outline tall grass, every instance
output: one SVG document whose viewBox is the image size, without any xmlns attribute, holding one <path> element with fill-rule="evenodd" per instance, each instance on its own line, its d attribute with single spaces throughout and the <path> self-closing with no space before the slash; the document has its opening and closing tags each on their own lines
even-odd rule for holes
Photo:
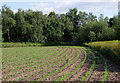
<svg viewBox="0 0 120 83">
<path fill-rule="evenodd" d="M 120 64 L 120 41 L 116 40 L 112 41 L 104 41 L 96 42 L 86 43 L 84 44 L 90 47 L 95 50 L 99 51 L 100 53 L 108 58 L 112 61 L 118 64 Z"/>
</svg>

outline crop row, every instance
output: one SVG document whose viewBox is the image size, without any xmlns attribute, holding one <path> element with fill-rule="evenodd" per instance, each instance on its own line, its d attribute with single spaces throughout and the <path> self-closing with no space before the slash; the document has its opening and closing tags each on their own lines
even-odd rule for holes
<svg viewBox="0 0 120 83">
<path fill-rule="evenodd" d="M 46 55 L 41 58 L 40 57 L 42 56 L 37 57 L 38 55 L 33 57 L 32 59 L 28 60 L 30 59 L 24 59 L 26 60 L 25 62 L 21 62 L 21 64 L 13 64 L 15 65 L 19 65 L 17 66 L 12 69 L 10 69 L 8 70 L 3 72 L 4 74 L 2 78 L 4 80 L 19 80 L 17 81 L 26 80 L 35 80 L 39 81 L 49 79 L 49 78 L 55 76 L 53 75 L 57 75 L 57 80 L 54 81 L 63 81 L 67 79 L 67 78 L 73 74 L 75 74 L 81 67 L 82 69 L 82 67 L 86 61 L 88 56 L 88 52 L 89 53 L 92 55 L 93 59 L 91 66 L 88 71 L 89 72 L 85 72 L 85 76 L 82 76 L 82 81 L 86 81 L 86 80 L 91 74 L 93 70 L 97 67 L 96 63 L 97 59 L 95 55 L 91 50 L 84 47 L 62 47 L 61 49 L 61 47 L 56 50 L 58 51 L 56 51 L 51 55 Z M 84 57 L 82 61 L 77 65 L 76 64 L 74 70 L 66 72 L 67 73 L 61 73 L 61 76 L 58 76 L 57 74 L 65 70 L 67 70 L 67 69 L 70 65 L 75 63 L 79 60 L 81 56 L 79 55 L 84 54 Z M 101 55 L 100 57 L 102 58 L 104 62 L 104 66 L 105 70 L 102 76 L 101 82 L 102 81 L 106 81 L 107 75 L 108 75 L 107 64 L 105 59 L 104 56 Z M 33 59 L 33 58 L 37 58 L 39 59 L 35 61 L 31 61 L 36 59 Z M 31 56 L 27 57 L 27 58 L 31 58 L 29 57 Z M 19 66 L 21 65 L 22 63 L 22 66 Z M 5 67 L 5 62 L 4 65 Z M 81 53 L 82 52 L 84 53 Z"/>
<path fill-rule="evenodd" d="M 85 50 L 86 50 L 90 53 L 91 53 L 93 57 L 93 61 L 91 66 L 88 72 L 86 72 L 85 76 L 82 77 L 82 81 L 86 81 L 86 80 L 92 72 L 96 67 L 96 58 L 94 54 L 92 53 L 94 52 L 92 52 L 88 49 L 85 48 Z"/>
<path fill-rule="evenodd" d="M 13 67 L 12 69 L 10 69 L 7 71 L 2 73 L 6 73 L 11 71 L 13 71 L 31 66 L 34 66 L 35 64 L 41 63 L 41 62 L 43 63 L 49 59 L 45 59 L 44 61 L 41 61 L 41 59 L 48 57 L 48 55 L 40 56 L 38 57 L 39 59 L 38 61 L 34 61 L 34 59 L 32 59 L 29 61 L 28 62 L 26 61 L 25 62 L 21 62 L 21 64 L 17 64 L 19 66 Z M 54 56 L 58 56 L 61 53 L 66 50 L 65 49 L 60 52 L 55 52 L 54 54 L 57 54 L 57 55 L 52 56 L 49 58 L 51 60 Z M 22 65 L 22 67 L 20 67 L 20 65 Z M 39 58 L 39 57 L 42 57 L 42 58 Z M 27 62 L 26 64 L 25 62 Z M 33 61 L 34 61 L 34 62 Z M 28 63 L 29 62 L 29 63 Z M 27 64 L 27 65 L 26 65 Z"/>
<path fill-rule="evenodd" d="M 68 78 L 68 76 L 69 76 L 76 72 L 79 68 L 83 66 L 86 60 L 87 56 L 87 53 L 83 50 L 85 49 L 79 48 L 84 52 L 85 56 L 82 62 L 78 65 L 77 64 L 74 70 L 70 72 L 70 71 L 64 74 L 63 74 L 61 78 L 59 77 L 57 77 L 57 81 L 62 81 Z M 78 57 L 81 53 L 79 52 L 81 51 L 77 49 L 78 53 Z"/>
<path fill-rule="evenodd" d="M 12 68 L 15 68 L 15 66 L 17 67 L 16 65 L 20 66 L 19 65 L 26 65 L 27 63 L 30 63 L 30 62 L 33 63 L 33 61 L 36 61 L 36 60 L 33 60 L 34 58 L 40 60 L 44 58 L 45 58 L 51 55 L 44 55 L 44 56 L 40 56 L 40 55 L 34 55 L 34 56 L 32 55 L 32 56 L 26 56 L 26 55 L 22 55 L 21 59 L 19 57 L 15 58 L 16 56 L 13 56 L 11 58 L 6 57 L 5 59 L 3 59 L 3 64 L 4 66 L 2 67 L 5 69 L 8 67 L 5 65 L 5 63 L 8 63 L 7 65 L 9 65 L 12 66 Z M 58 51 L 55 51 L 52 55 L 54 55 L 59 52 L 61 49 L 58 49 Z M 22 60 L 25 60 L 21 63 Z M 52 56 L 51 57 L 52 58 Z M 11 58 L 13 58 L 11 59 Z M 23 59 L 21 60 L 21 59 Z M 18 61 L 16 62 L 16 61 Z M 15 66 L 14 66 L 15 65 Z"/>
<path fill-rule="evenodd" d="M 40 64 L 36 66 L 29 64 L 30 68 L 29 70 L 25 70 L 24 72 L 30 71 L 32 71 L 36 69 L 36 68 L 40 68 L 48 64 L 58 60 L 63 57 L 68 53 L 68 49 L 63 55 L 55 59 L 48 62 L 46 62 L 44 61 L 46 60 L 42 61 L 46 63 L 42 64 Z M 11 74 L 8 76 L 7 74 L 6 78 L 11 76 L 15 76 L 19 74 L 24 73 L 22 71 L 18 71 L 18 69 L 16 70 L 19 72 Z M 55 56 L 57 56 L 63 53 L 61 52 L 64 52 L 65 48 L 64 50 L 57 54 Z M 50 57 L 51 60 L 54 56 L 53 57 Z M 36 63 L 37 65 L 39 62 Z M 47 58 L 46 61 L 48 60 Z M 26 67 L 25 66 L 25 68 L 26 68 Z M 35 63 L 34 63 L 34 64 L 35 64 Z"/>
<path fill-rule="evenodd" d="M 69 66 L 69 65 L 73 63 L 78 59 L 80 55 L 77 55 L 76 57 L 67 63 L 63 66 L 55 69 L 55 70 L 51 72 L 46 74 L 39 77 L 38 81 L 40 81 L 50 77 L 51 76 L 52 76 L 62 70 Z"/>
<path fill-rule="evenodd" d="M 104 66 L 104 70 L 105 70 L 102 76 L 101 82 L 102 81 L 106 81 L 108 73 L 108 69 L 106 59 L 105 60 L 104 56 L 97 52 L 96 55 L 100 55 L 100 59 L 101 57 L 102 59 L 104 63 L 103 62 Z M 94 53 L 89 50 L 89 52 L 93 55 L 94 55 L 95 59 L 94 57 L 95 61 L 97 61 L 97 59 L 94 54 L 92 54 Z M 100 66 L 98 65 L 94 67 Z"/>
<path fill-rule="evenodd" d="M 65 57 L 68 54 L 69 51 L 65 52 L 64 54 L 52 61 L 51 61 L 48 63 L 44 65 L 47 65 L 47 68 L 41 69 L 40 71 L 37 71 L 38 72 L 32 73 L 33 74 L 26 77 L 26 78 L 21 78 L 17 80 L 24 80 L 24 79 L 27 79 L 30 78 L 31 76 L 34 76 L 39 74 L 43 72 L 45 72 L 51 68 L 52 68 L 60 64 L 62 64 L 62 62 L 64 62 L 66 59 L 69 59 L 72 55 L 74 51 L 72 51 L 72 53 L 69 56 Z M 56 63 L 54 63 L 53 65 L 50 65 L 50 63 L 52 63 L 52 62 L 56 62 Z M 61 57 L 65 57 L 66 58 L 60 59 Z M 59 62 L 58 60 L 60 60 Z M 57 61 L 57 62 L 56 61 Z"/>
</svg>

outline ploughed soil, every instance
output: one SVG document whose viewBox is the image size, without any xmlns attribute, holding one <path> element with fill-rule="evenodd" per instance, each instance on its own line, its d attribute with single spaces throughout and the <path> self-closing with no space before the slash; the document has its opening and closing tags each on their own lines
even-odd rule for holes
<svg viewBox="0 0 120 83">
<path fill-rule="evenodd" d="M 19 74 L 14 75 L 9 78 L 5 79 L 2 80 L 6 81 L 11 80 L 16 80 L 20 79 L 24 81 L 35 81 L 39 80 L 39 79 L 42 75 L 43 79 L 42 77 L 41 81 L 50 81 L 57 80 L 57 79 L 62 77 L 69 72 L 70 72 L 74 71 L 77 65 L 80 65 L 85 57 L 85 54 L 81 48 L 65 47 L 58 52 L 61 52 L 64 48 L 65 50 L 65 51 L 57 56 L 56 56 L 52 59 L 49 60 L 49 58 L 51 57 L 46 58 L 48 59 L 48 61 L 44 61 L 50 63 L 41 67 L 38 67 L 29 71 L 24 71 L 28 69 L 28 70 L 32 68 L 31 66 L 27 67 L 28 68 L 23 68 L 15 71 L 11 71 L 7 73 L 2 73 L 2 76 L 6 76 L 14 73 L 15 72 L 22 72 Z M 87 57 L 85 63 L 77 70 L 70 75 L 65 78 L 64 81 L 82 81 L 82 78 L 87 74 L 85 73 L 89 72 L 90 68 L 93 63 L 94 60 L 93 55 L 86 50 L 85 50 L 87 54 Z M 105 70 L 105 66 L 103 58 L 102 58 L 99 56 L 94 56 L 97 57 L 96 64 L 96 68 L 91 72 L 90 73 L 88 76 L 87 78 L 86 76 L 86 81 L 100 81 L 104 78 L 103 77 Z M 109 60 L 105 58 L 107 63 L 107 68 L 108 74 L 106 80 L 107 81 L 120 81 L 120 67 Z M 78 51 L 80 52 L 79 56 L 75 62 L 74 60 L 74 62 L 63 69 L 60 70 L 45 78 L 43 77 L 47 74 L 50 74 L 56 70 L 57 69 L 59 69 L 65 66 L 65 64 L 69 63 L 71 61 L 78 55 Z M 66 55 L 56 61 L 55 59 L 56 59 L 64 54 L 65 52 L 66 54 Z M 65 61 L 63 60 L 68 57 L 69 57 L 72 52 L 73 52 L 72 56 Z M 41 65 L 45 63 L 38 63 L 33 66 L 36 66 Z M 61 62 L 59 61 L 63 61 L 59 64 L 57 64 L 57 63 Z M 2 71 L 7 71 L 3 69 Z M 41 70 L 44 70 L 42 73 Z M 55 55 L 50 55 L 53 56 Z M 45 60 L 44 58 L 43 61 Z M 51 62 L 52 61 L 54 62 Z M 58 65 L 55 65 L 56 64 Z"/>
</svg>

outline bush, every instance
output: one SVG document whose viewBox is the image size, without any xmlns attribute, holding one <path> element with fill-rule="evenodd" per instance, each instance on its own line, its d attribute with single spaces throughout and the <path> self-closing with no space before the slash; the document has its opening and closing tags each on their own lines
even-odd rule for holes
<svg viewBox="0 0 120 83">
<path fill-rule="evenodd" d="M 60 45 L 65 46 L 71 46 L 75 44 L 71 42 L 60 42 L 59 46 Z"/>
<path fill-rule="evenodd" d="M 28 43 L 30 42 L 26 43 L 22 42 L 23 43 L 13 43 L 3 42 L 2 44 L 2 48 L 17 47 L 27 47 L 38 46 L 42 46 L 42 44 L 38 43 Z"/>
<path fill-rule="evenodd" d="M 71 42 L 47 42 L 46 41 L 45 46 L 68 46 L 75 45 Z"/>
</svg>

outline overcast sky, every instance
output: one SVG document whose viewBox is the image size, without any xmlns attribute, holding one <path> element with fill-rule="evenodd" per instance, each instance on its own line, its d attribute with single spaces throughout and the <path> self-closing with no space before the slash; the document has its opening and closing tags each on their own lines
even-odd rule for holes
<svg viewBox="0 0 120 83">
<path fill-rule="evenodd" d="M 41 11 L 42 10 L 44 14 L 48 14 L 50 11 L 54 11 L 59 14 L 61 13 L 65 13 L 69 11 L 69 9 L 73 8 L 77 8 L 79 12 L 80 11 L 84 11 L 88 13 L 88 12 L 92 12 L 95 15 L 97 15 L 97 18 L 100 14 L 104 14 L 104 16 L 113 17 L 113 15 L 117 15 L 118 13 L 118 0 L 109 0 L 109 3 L 108 1 L 100 0 L 64 0 L 66 1 L 62 0 L 2 0 L 1 3 L 1 5 L 6 4 L 7 6 L 11 6 L 10 7 L 14 12 L 18 12 L 16 11 L 20 8 L 25 9 L 30 9 L 37 10 Z"/>
</svg>

